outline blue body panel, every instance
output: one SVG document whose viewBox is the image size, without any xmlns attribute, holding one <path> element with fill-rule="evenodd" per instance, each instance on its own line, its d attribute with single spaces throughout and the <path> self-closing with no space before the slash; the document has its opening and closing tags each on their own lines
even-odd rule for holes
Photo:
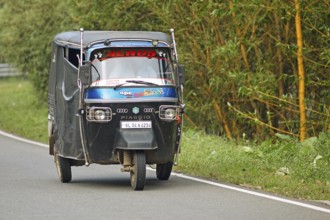
<svg viewBox="0 0 330 220">
<path fill-rule="evenodd" d="M 131 87 L 119 88 L 115 89 L 110 87 L 92 87 L 85 90 L 85 100 L 117 100 L 126 101 L 143 100 L 147 101 L 151 99 L 154 100 L 158 98 L 161 100 L 170 98 L 171 99 L 177 99 L 178 97 L 175 87 Z"/>
</svg>

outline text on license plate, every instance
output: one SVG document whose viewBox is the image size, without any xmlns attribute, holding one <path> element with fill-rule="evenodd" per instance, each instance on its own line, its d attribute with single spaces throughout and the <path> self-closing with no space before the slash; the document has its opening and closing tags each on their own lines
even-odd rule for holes
<svg viewBox="0 0 330 220">
<path fill-rule="evenodd" d="M 131 129 L 148 128 L 152 128 L 152 124 L 151 121 L 121 121 L 121 128 L 124 129 Z"/>
</svg>

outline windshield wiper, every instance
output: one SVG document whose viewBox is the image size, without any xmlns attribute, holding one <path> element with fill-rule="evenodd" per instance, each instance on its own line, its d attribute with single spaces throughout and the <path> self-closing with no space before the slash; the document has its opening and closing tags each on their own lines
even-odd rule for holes
<svg viewBox="0 0 330 220">
<path fill-rule="evenodd" d="M 155 83 L 143 81 L 141 80 L 128 80 L 123 83 L 119 84 L 114 87 L 114 91 L 115 90 L 120 87 L 129 83 L 141 84 L 155 86 L 160 86 L 160 85 Z"/>
</svg>

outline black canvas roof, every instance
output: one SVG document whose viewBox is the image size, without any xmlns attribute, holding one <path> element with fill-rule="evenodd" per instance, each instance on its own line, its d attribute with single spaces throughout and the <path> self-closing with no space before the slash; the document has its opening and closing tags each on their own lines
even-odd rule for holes
<svg viewBox="0 0 330 220">
<path fill-rule="evenodd" d="M 162 32 L 158 32 L 136 31 L 84 31 L 84 35 L 83 46 L 88 47 L 92 44 L 98 42 L 102 42 L 108 39 L 111 40 L 124 40 L 128 39 L 132 40 L 136 39 L 145 40 L 156 40 L 165 42 L 170 45 L 172 44 L 172 40 L 169 35 Z M 64 45 L 70 45 L 74 47 L 80 46 L 80 31 L 71 31 L 69 32 L 64 32 L 60 33 L 55 36 L 54 40 L 57 44 Z"/>
</svg>

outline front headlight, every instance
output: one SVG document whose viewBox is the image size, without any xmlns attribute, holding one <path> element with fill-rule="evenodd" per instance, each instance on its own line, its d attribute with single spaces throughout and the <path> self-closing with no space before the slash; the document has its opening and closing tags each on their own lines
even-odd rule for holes
<svg viewBox="0 0 330 220">
<path fill-rule="evenodd" d="M 106 112 L 103 110 L 96 110 L 94 113 L 94 118 L 97 120 L 104 120 L 106 117 Z"/>
<path fill-rule="evenodd" d="M 108 122 L 112 120 L 112 111 L 110 108 L 106 107 L 90 107 L 92 108 L 87 108 L 86 114 L 86 118 L 88 121 L 97 122 Z"/>
<path fill-rule="evenodd" d="M 177 119 L 178 114 L 179 110 L 179 108 L 178 106 L 166 105 L 161 105 L 159 109 L 159 115 L 160 119 L 167 121 L 172 121 Z"/>
<path fill-rule="evenodd" d="M 174 109 L 170 108 L 169 108 L 165 110 L 165 114 L 164 115 L 166 119 L 175 119 L 176 117 L 176 111 Z"/>
</svg>

